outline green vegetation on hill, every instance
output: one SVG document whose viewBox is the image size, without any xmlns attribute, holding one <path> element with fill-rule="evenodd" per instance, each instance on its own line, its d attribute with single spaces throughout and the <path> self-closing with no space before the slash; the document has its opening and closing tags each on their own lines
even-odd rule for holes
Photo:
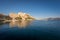
<svg viewBox="0 0 60 40">
<path fill-rule="evenodd" d="M 0 14 L 0 20 L 11 20 L 12 18 L 6 15 Z"/>
</svg>

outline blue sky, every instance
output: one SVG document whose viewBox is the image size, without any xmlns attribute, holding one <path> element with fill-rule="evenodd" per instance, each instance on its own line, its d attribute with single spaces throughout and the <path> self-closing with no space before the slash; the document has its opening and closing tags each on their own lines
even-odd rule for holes
<svg viewBox="0 0 60 40">
<path fill-rule="evenodd" d="M 60 0 L 0 0 L 0 13 L 9 14 L 10 12 L 14 12 L 17 13 L 21 11 L 29 14 L 33 16 L 33 17 L 40 18 L 55 17 L 60 17 Z"/>
</svg>

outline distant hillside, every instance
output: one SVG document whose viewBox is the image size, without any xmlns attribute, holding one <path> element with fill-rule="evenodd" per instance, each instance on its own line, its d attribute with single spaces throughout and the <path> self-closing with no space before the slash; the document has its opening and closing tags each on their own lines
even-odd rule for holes
<svg viewBox="0 0 60 40">
<path fill-rule="evenodd" d="M 59 21 L 60 19 L 60 18 L 47 18 L 47 20 L 54 20 Z"/>
</svg>

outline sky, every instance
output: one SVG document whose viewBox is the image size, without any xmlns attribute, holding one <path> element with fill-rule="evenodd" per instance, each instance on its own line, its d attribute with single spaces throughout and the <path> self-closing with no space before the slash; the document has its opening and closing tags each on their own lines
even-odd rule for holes
<svg viewBox="0 0 60 40">
<path fill-rule="evenodd" d="M 42 18 L 55 17 L 60 17 L 60 0 L 0 0 L 0 13 L 3 13 L 8 15 L 9 13 L 13 12 L 18 13 L 19 12 L 23 12 L 29 14 L 34 17 L 37 18 Z"/>
</svg>

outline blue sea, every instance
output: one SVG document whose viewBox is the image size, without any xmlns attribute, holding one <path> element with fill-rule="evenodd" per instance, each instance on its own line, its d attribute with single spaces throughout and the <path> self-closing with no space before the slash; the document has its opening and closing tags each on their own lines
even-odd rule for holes
<svg viewBox="0 0 60 40">
<path fill-rule="evenodd" d="M 11 22 L 7 23 L 9 22 L 5 23 L 0 23 L 0 40 L 60 40 L 60 21 L 43 21 L 39 20 L 35 20 L 33 21 L 23 21 L 15 22 Z"/>
</svg>

